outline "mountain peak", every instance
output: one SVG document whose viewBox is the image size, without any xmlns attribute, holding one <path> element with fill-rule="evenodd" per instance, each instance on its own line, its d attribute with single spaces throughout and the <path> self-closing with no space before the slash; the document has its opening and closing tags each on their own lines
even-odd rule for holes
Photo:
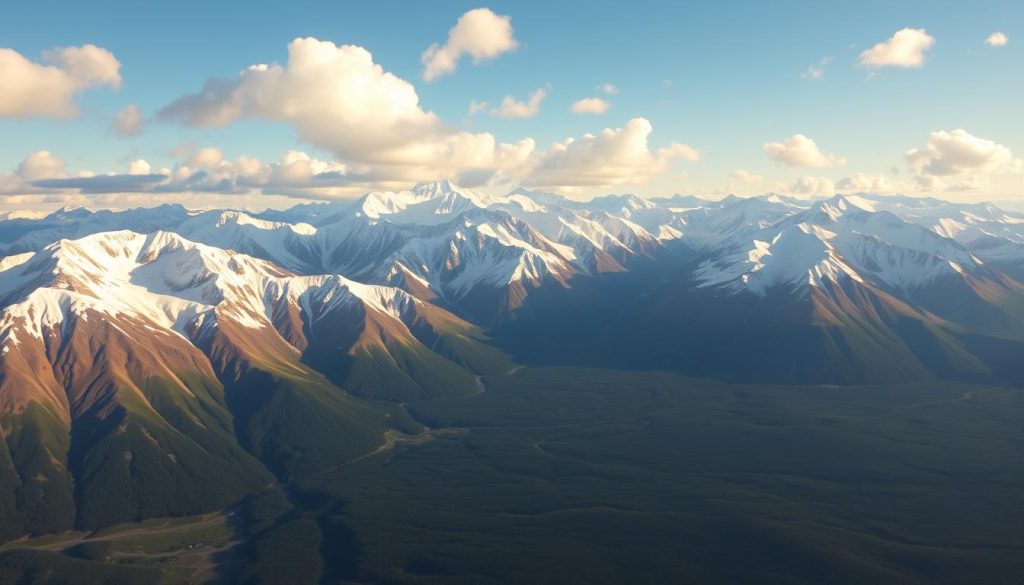
<svg viewBox="0 0 1024 585">
<path fill-rule="evenodd" d="M 459 186 L 448 180 L 417 184 L 412 190 L 395 192 L 391 191 L 377 191 L 368 193 L 349 209 L 355 211 L 356 215 L 379 220 L 383 216 L 395 223 L 433 225 L 444 222 L 456 215 L 475 208 L 485 208 L 496 201 L 487 196 Z"/>
<path fill-rule="evenodd" d="M 824 215 L 831 221 L 836 221 L 848 214 L 855 214 L 872 213 L 876 211 L 875 205 L 870 201 L 862 197 L 854 195 L 849 195 L 837 194 L 830 198 L 819 201 L 814 204 L 811 209 L 811 213 Z"/>
<path fill-rule="evenodd" d="M 418 183 L 410 190 L 418 195 L 432 197 L 439 197 L 454 194 L 461 194 L 465 191 L 451 180 L 445 179 L 437 181 Z"/>
<path fill-rule="evenodd" d="M 56 210 L 45 217 L 48 219 L 68 219 L 86 217 L 95 214 L 92 210 L 86 207 L 79 205 L 67 205 Z"/>
</svg>

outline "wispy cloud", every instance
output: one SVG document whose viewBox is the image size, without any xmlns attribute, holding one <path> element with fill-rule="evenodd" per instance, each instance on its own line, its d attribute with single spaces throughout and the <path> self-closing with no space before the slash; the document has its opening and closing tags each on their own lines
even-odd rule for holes
<svg viewBox="0 0 1024 585">
<path fill-rule="evenodd" d="M 503 118 L 528 118 L 536 116 L 539 112 L 541 103 L 547 95 L 547 90 L 544 88 L 539 88 L 530 94 L 527 100 L 523 101 L 518 100 L 512 96 L 506 96 L 502 101 L 498 107 L 491 110 L 491 115 Z"/>
<path fill-rule="evenodd" d="M 801 73 L 801 78 L 817 81 L 824 79 L 827 67 L 832 61 L 832 56 L 825 56 L 816 63 L 811 65 Z"/>
</svg>

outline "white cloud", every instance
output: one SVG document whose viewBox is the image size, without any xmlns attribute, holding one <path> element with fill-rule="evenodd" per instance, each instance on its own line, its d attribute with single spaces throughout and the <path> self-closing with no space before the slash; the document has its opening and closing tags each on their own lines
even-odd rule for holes
<svg viewBox="0 0 1024 585">
<path fill-rule="evenodd" d="M 191 154 L 185 164 L 188 166 L 207 169 L 212 169 L 221 166 L 224 161 L 223 153 L 220 149 L 212 147 L 204 147 Z"/>
<path fill-rule="evenodd" d="M 496 108 L 491 110 L 491 115 L 503 118 L 528 118 L 536 116 L 539 112 L 541 103 L 545 98 L 548 91 L 544 88 L 540 88 L 531 93 L 527 101 L 518 101 L 511 95 L 505 96 L 500 105 Z"/>
<path fill-rule="evenodd" d="M 485 101 L 480 101 L 474 100 L 470 102 L 467 110 L 467 114 L 472 116 L 484 111 L 486 111 L 489 107 L 489 102 Z"/>
<path fill-rule="evenodd" d="M 801 134 L 796 134 L 780 142 L 767 143 L 762 147 L 767 156 L 778 164 L 790 167 L 818 167 L 841 166 L 846 164 L 846 160 L 831 153 L 825 153 L 820 150 L 815 141 Z"/>
<path fill-rule="evenodd" d="M 525 163 L 535 146 L 530 138 L 511 144 L 499 144 L 492 134 L 460 131 L 447 125 L 434 113 L 423 110 L 413 84 L 383 70 L 365 49 L 355 46 L 337 46 L 330 42 L 305 37 L 289 43 L 287 65 L 254 65 L 241 72 L 235 80 L 210 79 L 201 92 L 181 98 L 159 112 L 163 119 L 178 119 L 189 125 L 202 127 L 227 125 L 247 117 L 286 122 L 293 126 L 301 139 L 329 151 L 346 163 L 352 182 L 379 183 L 386 180 L 410 182 L 451 177 L 467 169 L 484 169 L 493 172 L 509 171 Z"/>
<path fill-rule="evenodd" d="M 47 65 L 33 62 L 12 49 L 0 47 L 0 117 L 26 118 L 37 117 L 72 118 L 78 114 L 73 101 L 74 95 L 83 90 L 102 86 L 119 87 L 121 82 L 119 61 L 105 49 L 89 44 L 78 47 L 69 47 L 43 52 L 43 60 L 53 64 Z"/>
<path fill-rule="evenodd" d="M 572 113 L 581 114 L 604 114 L 610 107 L 607 101 L 603 99 L 595 97 L 591 97 L 578 100 L 573 103 L 570 108 Z"/>
<path fill-rule="evenodd" d="M 225 158 L 222 151 L 216 148 L 208 147 L 199 150 L 182 163 L 178 164 L 170 171 L 168 181 L 158 186 L 158 190 L 168 192 L 246 193 L 257 191 L 264 194 L 283 194 L 316 198 L 329 198 L 352 194 L 347 178 L 348 168 L 342 163 L 318 160 L 301 151 L 289 150 L 276 162 L 266 163 L 252 157 L 242 156 L 232 161 Z"/>
<path fill-rule="evenodd" d="M 152 173 L 152 167 L 146 160 L 138 159 L 128 163 L 127 173 L 130 175 L 146 175 Z"/>
<path fill-rule="evenodd" d="M 685 144 L 675 143 L 652 152 L 648 144 L 648 138 L 653 129 L 651 123 L 643 118 L 634 118 L 627 123 L 625 127 L 617 129 L 605 129 L 596 135 L 588 134 L 579 139 L 569 139 L 552 145 L 525 179 L 524 184 L 542 187 L 571 189 L 576 187 L 607 186 L 638 183 L 665 172 L 673 159 L 695 160 L 699 159 L 699 151 Z"/>
<path fill-rule="evenodd" d="M 331 198 L 354 195 L 365 190 L 365 185 L 353 189 L 346 175 L 347 168 L 342 163 L 318 160 L 300 151 L 288 151 L 276 162 L 265 163 L 255 158 L 242 156 L 232 161 L 227 159 L 219 148 L 201 148 L 171 169 L 154 170 L 148 161 L 140 159 L 129 162 L 125 173 L 97 173 L 86 171 L 71 175 L 65 172 L 65 162 L 46 151 L 39 151 L 25 158 L 13 175 L 0 175 L 0 194 L 25 196 L 84 195 L 93 196 L 128 193 L 145 194 L 156 197 L 172 194 L 207 193 L 237 195 L 260 193 L 266 195 L 282 194 L 314 198 Z"/>
<path fill-rule="evenodd" d="M 601 91 L 608 95 L 612 95 L 620 93 L 619 88 L 613 84 L 609 83 L 604 83 L 597 87 Z"/>
<path fill-rule="evenodd" d="M 37 151 L 27 156 L 19 165 L 16 170 L 16 176 L 20 179 L 26 182 L 45 178 L 58 177 L 63 176 L 66 163 L 48 151 Z"/>
<path fill-rule="evenodd" d="M 799 178 L 786 190 L 791 194 L 801 196 L 831 195 L 835 193 L 835 185 L 830 179 L 823 177 L 804 176 Z"/>
<path fill-rule="evenodd" d="M 762 176 L 751 173 L 744 169 L 739 169 L 730 173 L 727 177 L 729 179 L 738 181 L 749 184 L 759 182 L 762 180 Z"/>
<path fill-rule="evenodd" d="M 253 195 L 298 197 L 312 199 L 339 199 L 353 197 L 373 188 L 397 189 L 408 187 L 409 181 L 386 179 L 342 162 L 319 160 L 301 151 L 288 151 L 278 161 L 267 162 L 243 155 L 231 161 L 217 148 L 182 149 L 183 158 L 170 169 L 155 169 L 144 159 L 131 160 L 123 174 L 83 172 L 72 175 L 65 172 L 65 162 L 43 150 L 27 156 L 12 175 L 0 174 L 0 204 L 17 205 L 20 197 L 31 197 L 33 206 L 45 200 L 83 202 L 83 197 L 112 204 L 145 204 L 145 198 L 196 202 L 193 194 L 208 194 L 217 198 Z M 495 156 L 504 161 L 516 161 L 501 178 L 529 185 L 557 187 L 573 190 L 581 187 L 637 184 L 669 170 L 673 160 L 698 160 L 700 152 L 687 145 L 676 142 L 655 150 L 650 148 L 647 140 L 652 128 L 647 120 L 638 117 L 620 129 L 607 129 L 597 134 L 553 144 L 547 152 L 536 152 L 531 141 L 512 145 L 499 145 Z M 487 184 L 494 176 L 494 167 L 463 167 L 457 175 L 461 181 L 470 178 L 474 185 Z"/>
<path fill-rule="evenodd" d="M 832 60 L 832 56 L 825 56 L 816 63 L 809 66 L 805 71 L 801 73 L 801 78 L 817 81 L 824 79 L 826 68 Z"/>
<path fill-rule="evenodd" d="M 0 173 L 0 194 L 7 195 L 35 194 L 40 191 L 31 184 L 32 181 L 54 177 L 65 177 L 66 162 L 55 156 L 51 152 L 43 150 L 34 152 L 25 157 L 14 170 L 13 174 Z"/>
<path fill-rule="evenodd" d="M 994 32 L 989 36 L 988 36 L 985 42 L 987 46 L 994 47 L 1001 47 L 1007 45 L 1009 40 L 1006 34 L 999 32 Z"/>
<path fill-rule="evenodd" d="M 421 60 L 424 65 L 422 76 L 426 82 L 454 72 L 461 57 L 468 54 L 476 64 L 494 58 L 517 47 L 518 43 L 514 36 L 510 17 L 499 15 L 486 8 L 477 8 L 464 13 L 449 31 L 447 42 L 443 45 L 433 44 L 421 55 Z"/>
<path fill-rule="evenodd" d="M 143 128 L 144 122 L 140 108 L 136 105 L 132 104 L 125 107 L 116 115 L 112 123 L 112 128 L 117 135 L 124 137 L 136 136 L 140 134 Z"/>
<path fill-rule="evenodd" d="M 917 68 L 923 66 L 925 59 L 925 52 L 933 47 L 936 40 L 923 29 L 904 28 L 898 31 L 886 41 L 877 44 L 860 54 L 858 65 L 872 68 L 885 67 Z"/>
<path fill-rule="evenodd" d="M 942 131 L 932 132 L 925 147 L 912 149 L 905 153 L 905 158 L 910 165 L 920 176 L 931 177 L 942 177 L 972 174 L 992 174 L 1014 172 L 1020 172 L 1022 165 L 1021 159 L 1015 157 L 1007 147 L 990 140 L 973 136 L 961 128 L 951 131 Z"/>
</svg>

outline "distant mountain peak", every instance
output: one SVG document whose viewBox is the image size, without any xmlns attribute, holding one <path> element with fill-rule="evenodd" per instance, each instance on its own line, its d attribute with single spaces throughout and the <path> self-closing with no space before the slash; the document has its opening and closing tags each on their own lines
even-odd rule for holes
<svg viewBox="0 0 1024 585">
<path fill-rule="evenodd" d="M 444 179 L 439 181 L 423 182 L 417 183 L 411 190 L 415 193 L 420 194 L 437 196 L 459 192 L 462 190 L 456 183 L 448 179 Z"/>
</svg>

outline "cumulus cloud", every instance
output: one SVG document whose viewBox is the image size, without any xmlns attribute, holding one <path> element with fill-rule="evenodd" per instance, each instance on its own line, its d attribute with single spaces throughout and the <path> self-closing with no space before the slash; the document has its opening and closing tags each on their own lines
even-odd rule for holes
<svg viewBox="0 0 1024 585">
<path fill-rule="evenodd" d="M 604 114 L 610 107 L 606 100 L 596 97 L 588 97 L 576 101 L 571 105 L 570 109 L 572 113 L 581 114 Z"/>
<path fill-rule="evenodd" d="M 82 202 L 74 197 L 127 196 L 108 200 L 146 202 L 136 196 L 173 196 L 179 199 L 201 193 L 234 197 L 253 194 L 321 199 L 349 198 L 371 189 L 396 189 L 409 187 L 407 180 L 393 181 L 382 176 L 373 168 L 317 159 L 304 152 L 289 150 L 278 161 L 268 162 L 244 155 L 230 160 L 219 148 L 207 147 L 190 150 L 173 168 L 154 169 L 145 159 L 129 161 L 126 172 L 99 174 L 88 172 L 69 175 L 62 160 L 45 151 L 34 153 L 25 159 L 11 176 L 0 174 L 0 195 L 41 198 L 64 197 L 69 201 Z M 514 180 L 526 185 L 558 187 L 570 190 L 583 187 L 635 184 L 667 171 L 674 160 L 699 160 L 700 151 L 685 144 L 674 143 L 653 150 L 647 142 L 652 126 L 646 119 L 636 118 L 623 127 L 553 144 L 547 151 L 538 152 L 530 145 L 514 153 L 515 145 L 501 145 L 499 156 L 523 162 L 512 172 L 501 176 L 502 180 Z M 485 186 L 495 178 L 495 167 L 467 167 L 451 175 L 468 186 Z M 6 197 L 4 203 L 15 204 L 13 199 Z"/>
<path fill-rule="evenodd" d="M 801 196 L 828 195 L 835 194 L 835 184 L 830 179 L 823 177 L 804 176 L 799 178 L 786 190 L 791 194 Z"/>
<path fill-rule="evenodd" d="M 35 187 L 30 182 L 50 177 L 65 177 L 66 162 L 47 151 L 37 151 L 24 158 L 14 170 L 12 174 L 0 173 L 0 195 L 21 195 L 37 193 L 41 190 Z"/>
<path fill-rule="evenodd" d="M 125 107 L 116 115 L 112 123 L 112 128 L 117 135 L 123 137 L 130 137 L 139 135 L 143 128 L 144 122 L 140 108 L 136 105 L 132 104 Z"/>
<path fill-rule="evenodd" d="M 678 142 L 652 152 L 647 140 L 654 127 L 645 118 L 633 118 L 621 129 L 605 129 L 596 135 L 587 134 L 578 139 L 568 139 L 562 142 L 553 144 L 523 182 L 528 185 L 551 188 L 568 188 L 594 186 L 609 186 L 642 182 L 654 175 L 664 173 L 673 159 L 695 160 L 699 159 L 699 150 Z"/>
<path fill-rule="evenodd" d="M 185 96 L 162 109 L 157 116 L 198 127 L 225 126 L 245 117 L 285 122 L 293 126 L 301 139 L 331 152 L 363 177 L 394 181 L 417 181 L 450 177 L 468 168 L 486 168 L 496 172 L 509 170 L 524 163 L 535 147 L 530 138 L 512 144 L 499 144 L 492 134 L 459 131 L 444 124 L 437 115 L 422 108 L 415 88 L 408 82 L 382 69 L 368 51 L 358 46 L 341 46 L 311 38 L 293 40 L 289 45 L 287 65 L 254 65 L 241 72 L 236 79 L 210 79 L 199 93 Z"/>
<path fill-rule="evenodd" d="M 1000 47 L 1005 46 L 1008 42 L 1008 36 L 1001 32 L 994 32 L 988 36 L 985 42 L 987 46 L 994 47 Z"/>
<path fill-rule="evenodd" d="M 266 195 L 283 194 L 315 198 L 329 198 L 338 194 L 337 188 L 342 188 L 342 195 L 352 195 L 359 191 L 344 191 L 359 178 L 351 175 L 342 163 L 318 160 L 303 152 L 289 151 L 277 161 L 266 163 L 254 158 L 243 156 L 229 161 L 218 148 L 203 148 L 196 151 L 170 169 L 154 170 L 147 160 L 137 159 L 128 163 L 126 172 L 99 174 L 87 171 L 72 175 L 67 174 L 65 162 L 47 151 L 38 151 L 26 157 L 10 175 L 0 174 L 0 194 L 23 196 L 89 195 L 134 193 L 138 194 L 199 193 L 240 194 L 260 193 Z M 357 190 L 364 190 L 365 185 L 358 185 Z"/>
<path fill-rule="evenodd" d="M 936 40 L 923 29 L 904 28 L 898 31 L 887 40 L 879 43 L 861 53 L 857 65 L 874 68 L 885 67 L 916 68 L 923 66 L 925 61 L 925 53 L 934 46 Z"/>
<path fill-rule="evenodd" d="M 221 166 L 224 162 L 224 157 L 223 153 L 220 149 L 212 147 L 203 147 L 191 154 L 188 158 L 186 164 L 192 167 L 210 169 Z"/>
<path fill-rule="evenodd" d="M 127 173 L 133 175 L 143 175 L 150 174 L 152 169 L 152 168 L 149 162 L 143 159 L 139 159 L 128 162 L 128 166 Z"/>
<path fill-rule="evenodd" d="M 321 199 L 350 197 L 368 189 L 400 189 L 418 181 L 454 178 L 477 185 L 520 181 L 538 185 L 596 186 L 637 183 L 667 169 L 673 159 L 697 160 L 699 151 L 679 142 L 657 149 L 648 146 L 651 123 L 638 117 L 624 127 L 554 144 L 546 151 L 539 151 L 531 138 L 501 144 L 492 134 L 468 132 L 445 124 L 436 114 L 422 108 L 413 85 L 382 69 L 365 49 L 306 38 L 290 42 L 285 64 L 252 65 L 231 79 L 210 79 L 198 93 L 181 97 L 158 112 L 156 117 L 196 127 L 226 126 L 247 118 L 291 124 L 300 139 L 333 154 L 335 160 L 320 160 L 298 151 L 290 151 L 278 161 L 266 162 L 243 156 L 230 161 L 219 149 L 183 144 L 171 155 L 180 162 L 167 169 L 154 169 L 142 159 L 131 162 L 127 173 L 67 175 L 61 162 L 48 161 L 42 152 L 26 159 L 24 172 L 3 176 L 3 192 L 11 194 L 140 193 L 276 194 Z M 524 103 L 514 100 L 505 111 L 514 115 L 532 115 L 547 93 L 542 87 Z"/>
<path fill-rule="evenodd" d="M 65 161 L 55 156 L 51 152 L 43 150 L 35 152 L 27 156 L 18 166 L 16 170 L 16 176 L 20 179 L 27 182 L 33 181 L 38 179 L 63 176 L 66 165 Z"/>
<path fill-rule="evenodd" d="M 104 86 L 118 88 L 121 82 L 119 61 L 108 50 L 89 44 L 78 47 L 60 48 L 44 52 L 42 56 L 45 64 L 31 61 L 12 49 L 0 47 L 0 117 L 25 118 L 39 117 L 74 118 L 78 113 L 73 101 L 74 96 L 83 90 Z"/>
<path fill-rule="evenodd" d="M 57 195 L 71 191 L 86 194 L 148 190 L 152 186 L 167 178 L 166 175 L 152 174 L 149 164 L 142 160 L 131 161 L 128 167 L 128 174 L 95 175 L 87 171 L 74 176 L 67 175 L 65 162 L 48 151 L 37 151 L 27 156 L 17 167 L 13 175 L 0 174 L 0 194 L 38 198 L 42 196 Z M 9 204 L 14 201 L 8 197 L 4 199 Z"/>
<path fill-rule="evenodd" d="M 832 56 L 825 56 L 816 63 L 809 66 L 805 71 L 801 73 L 801 78 L 817 81 L 824 79 L 826 68 L 832 60 Z"/>
<path fill-rule="evenodd" d="M 277 161 L 268 163 L 252 157 L 242 156 L 230 161 L 218 148 L 207 147 L 198 150 L 171 170 L 167 181 L 157 186 L 156 190 L 162 192 L 198 192 L 232 194 L 259 192 L 265 194 L 283 194 L 313 198 L 328 198 L 352 193 L 345 188 L 358 179 L 358 173 L 354 173 L 343 163 L 316 159 L 301 151 L 289 150 Z"/>
<path fill-rule="evenodd" d="M 601 91 L 608 95 L 612 95 L 620 93 L 619 88 L 613 84 L 609 83 L 604 83 L 597 87 Z"/>
<path fill-rule="evenodd" d="M 974 136 L 961 128 L 951 131 L 937 131 L 930 134 L 925 147 L 911 149 L 905 153 L 905 159 L 920 177 L 943 177 L 973 174 L 990 174 L 1014 172 L 1021 172 L 1022 162 L 1007 147 L 990 140 Z"/>
<path fill-rule="evenodd" d="M 767 143 L 762 147 L 767 156 L 776 163 L 787 167 L 818 167 L 841 166 L 846 164 L 846 160 L 831 153 L 826 153 L 820 150 L 814 140 L 801 134 L 796 134 L 780 142 Z"/>
<path fill-rule="evenodd" d="M 500 105 L 491 111 L 492 116 L 507 118 L 529 118 L 535 116 L 539 113 L 541 103 L 545 98 L 548 91 L 544 88 L 540 88 L 531 93 L 526 101 L 521 101 L 517 100 L 512 96 L 505 96 Z"/>
<path fill-rule="evenodd" d="M 519 43 L 515 37 L 509 16 L 498 15 L 486 8 L 477 8 L 464 13 L 449 31 L 447 41 L 442 45 L 434 43 L 422 54 L 421 59 L 424 66 L 422 76 L 425 81 L 431 81 L 441 76 L 453 73 L 456 69 L 459 61 L 465 55 L 470 56 L 475 64 L 492 59 L 517 47 Z"/>
<path fill-rule="evenodd" d="M 728 179 L 750 184 L 759 182 L 762 180 L 762 176 L 751 173 L 744 169 L 739 169 L 730 173 L 727 177 Z"/>
</svg>

